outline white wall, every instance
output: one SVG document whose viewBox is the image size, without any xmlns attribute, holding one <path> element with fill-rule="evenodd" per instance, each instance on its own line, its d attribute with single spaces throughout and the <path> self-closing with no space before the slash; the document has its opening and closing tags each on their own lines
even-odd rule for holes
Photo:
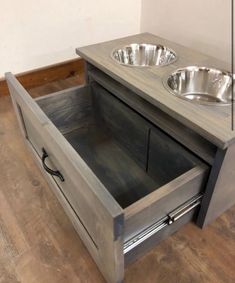
<svg viewBox="0 0 235 283">
<path fill-rule="evenodd" d="M 76 47 L 121 37 L 139 32 L 140 26 L 141 0 L 120 0 L 116 1 L 104 0 L 4 0 L 0 0 L 1 11 L 0 16 L 0 78 L 7 71 L 11 71 L 15 73 L 21 72 L 77 57 L 74 51 Z"/>
<path fill-rule="evenodd" d="M 17 73 L 71 59 L 77 57 L 74 51 L 76 47 L 112 39 L 143 31 L 148 31 L 187 46 L 230 62 L 230 0 L 117 0 L 16 0 L 0 0 L 1 11 L 0 16 L 0 78 L 7 70 Z"/>
<path fill-rule="evenodd" d="M 230 0 L 143 0 L 142 5 L 141 27 L 141 31 L 147 31 L 189 47 L 193 48 L 197 50 L 215 57 L 219 57 L 229 65 L 230 65 L 231 43 L 231 16 L 230 18 L 231 11 Z"/>
</svg>

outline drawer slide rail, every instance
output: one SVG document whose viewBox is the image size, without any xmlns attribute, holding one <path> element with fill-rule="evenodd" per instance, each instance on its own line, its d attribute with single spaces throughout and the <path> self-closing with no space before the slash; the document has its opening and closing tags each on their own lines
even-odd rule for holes
<svg viewBox="0 0 235 283">
<path fill-rule="evenodd" d="M 158 221 L 142 231 L 126 242 L 124 244 L 124 254 L 126 254 L 130 251 L 155 234 L 167 226 L 170 225 L 191 211 L 196 207 L 200 205 L 203 194 L 199 194 L 183 204 Z"/>
</svg>

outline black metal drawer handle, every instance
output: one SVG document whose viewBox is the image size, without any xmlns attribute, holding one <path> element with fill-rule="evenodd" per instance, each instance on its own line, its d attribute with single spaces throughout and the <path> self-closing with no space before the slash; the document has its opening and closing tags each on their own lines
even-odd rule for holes
<svg viewBox="0 0 235 283">
<path fill-rule="evenodd" d="M 48 156 L 48 155 L 45 149 L 43 147 L 42 150 L 43 154 L 41 159 L 42 161 L 43 168 L 51 175 L 53 175 L 59 177 L 62 182 L 64 182 L 64 178 L 62 174 L 57 170 L 55 171 L 51 169 L 46 165 L 45 161 Z"/>
</svg>

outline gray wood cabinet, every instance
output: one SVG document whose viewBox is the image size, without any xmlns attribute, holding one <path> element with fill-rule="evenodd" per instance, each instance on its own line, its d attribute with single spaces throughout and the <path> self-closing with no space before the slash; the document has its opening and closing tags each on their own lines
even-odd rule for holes
<svg viewBox="0 0 235 283">
<path fill-rule="evenodd" d="M 32 153 L 38 165 L 100 270 L 109 283 L 123 282 L 125 266 L 146 252 L 154 245 L 174 232 L 187 222 L 194 220 L 201 226 L 214 217 L 216 208 L 210 204 L 215 189 L 216 194 L 221 194 L 220 186 L 217 182 L 222 163 L 225 169 L 231 161 L 225 154 L 226 150 L 220 149 L 206 138 L 147 101 L 103 70 L 98 65 L 88 60 L 86 70 L 87 84 L 81 87 L 77 87 L 44 96 L 34 100 L 11 73 L 5 74 L 21 130 L 26 144 Z M 224 209 L 225 197 L 222 202 L 220 211 Z M 219 179 L 222 185 L 226 176 Z M 214 199 L 218 201 L 218 196 Z"/>
<path fill-rule="evenodd" d="M 12 74 L 6 74 L 7 80 L 25 141 L 39 165 L 42 171 L 106 279 L 110 282 L 121 282 L 123 278 L 124 265 L 133 260 L 152 246 L 158 240 L 172 233 L 182 225 L 192 219 L 199 204 L 208 174 L 208 166 L 197 157 L 168 136 L 135 111 L 93 80 L 86 86 L 66 90 L 33 100 Z M 183 214 L 178 220 L 170 215 Z M 168 162 L 170 167 L 165 170 Z M 162 169 L 161 163 L 165 160 Z"/>
</svg>

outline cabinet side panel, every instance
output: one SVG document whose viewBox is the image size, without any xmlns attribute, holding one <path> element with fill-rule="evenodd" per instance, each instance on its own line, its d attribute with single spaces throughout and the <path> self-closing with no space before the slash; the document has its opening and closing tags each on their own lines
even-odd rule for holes
<svg viewBox="0 0 235 283">
<path fill-rule="evenodd" d="M 234 166 L 235 158 L 235 143 L 226 150 L 218 150 L 216 157 L 215 162 L 212 168 L 209 180 L 207 186 L 205 195 L 202 204 L 198 219 L 197 220 L 197 224 L 201 227 L 205 226 L 210 223 L 218 217 L 224 212 L 228 209 L 235 204 L 235 164 Z"/>
</svg>

